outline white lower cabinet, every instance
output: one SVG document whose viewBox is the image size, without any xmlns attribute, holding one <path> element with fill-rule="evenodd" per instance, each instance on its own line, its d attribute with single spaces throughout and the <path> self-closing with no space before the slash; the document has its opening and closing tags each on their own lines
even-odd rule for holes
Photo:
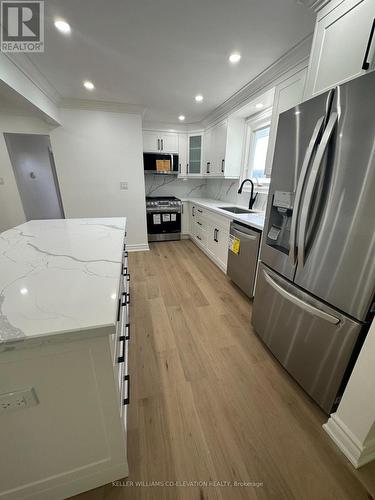
<svg viewBox="0 0 375 500">
<path fill-rule="evenodd" d="M 128 271 L 127 254 L 124 250 L 122 271 L 119 277 L 118 304 L 118 316 L 115 330 L 110 325 L 92 331 L 88 330 L 67 332 L 57 339 L 57 335 L 37 338 L 30 342 L 14 342 L 11 349 L 0 349 L 0 394 L 32 388 L 36 396 L 36 402 L 30 406 L 1 415 L 2 423 L 0 430 L 0 498 L 10 500 L 46 500 L 67 498 L 128 476 L 127 449 L 127 407 L 130 395 L 128 357 L 130 333 L 129 305 L 130 301 L 130 277 Z"/>
<path fill-rule="evenodd" d="M 190 203 L 187 201 L 183 201 L 182 204 L 181 225 L 181 236 L 187 238 L 190 233 Z"/>
<path fill-rule="evenodd" d="M 209 210 L 205 209 L 199 205 L 192 203 L 190 205 L 190 237 L 225 273 L 227 268 L 227 260 L 230 224 L 230 220 L 226 217 L 214 213 Z"/>
</svg>

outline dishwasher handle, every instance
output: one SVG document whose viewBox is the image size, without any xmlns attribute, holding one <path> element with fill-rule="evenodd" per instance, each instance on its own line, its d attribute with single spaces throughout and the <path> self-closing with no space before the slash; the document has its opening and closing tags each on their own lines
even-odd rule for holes
<svg viewBox="0 0 375 500">
<path fill-rule="evenodd" d="M 230 232 L 231 235 L 235 236 L 237 235 L 233 233 L 237 233 L 241 237 L 247 238 L 248 240 L 252 240 L 254 241 L 258 239 L 258 234 L 249 229 L 249 232 L 246 232 L 242 230 L 242 226 L 234 225 L 232 225 Z M 241 227 L 241 229 L 237 229 L 240 227 Z"/>
</svg>

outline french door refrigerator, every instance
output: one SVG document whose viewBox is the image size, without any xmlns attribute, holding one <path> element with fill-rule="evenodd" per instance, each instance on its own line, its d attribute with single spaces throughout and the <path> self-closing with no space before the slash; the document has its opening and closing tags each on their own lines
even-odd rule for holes
<svg viewBox="0 0 375 500">
<path fill-rule="evenodd" d="M 333 89 L 281 114 L 279 120 L 258 276 L 252 318 L 254 329 L 278 360 L 321 407 L 329 414 L 337 402 L 374 310 L 375 263 L 375 73 L 371 73 Z"/>
</svg>

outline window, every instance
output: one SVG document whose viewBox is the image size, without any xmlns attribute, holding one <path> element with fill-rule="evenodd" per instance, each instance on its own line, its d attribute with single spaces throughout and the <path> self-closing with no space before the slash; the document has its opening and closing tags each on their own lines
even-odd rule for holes
<svg viewBox="0 0 375 500">
<path fill-rule="evenodd" d="M 250 176 L 259 179 L 266 177 L 265 171 L 266 159 L 268 147 L 270 128 L 269 126 L 256 130 L 252 132 L 252 137 L 250 142 L 250 146 L 248 168 L 248 172 Z"/>
<path fill-rule="evenodd" d="M 271 107 L 269 109 L 257 115 L 250 117 L 247 121 L 247 133 L 246 148 L 244 158 L 244 167 L 242 179 L 249 178 L 254 180 L 259 190 L 267 192 L 268 190 L 270 180 L 265 171 L 266 167 L 266 161 L 269 142 L 271 115 Z M 244 190 L 250 190 L 249 186 L 245 185 Z"/>
</svg>

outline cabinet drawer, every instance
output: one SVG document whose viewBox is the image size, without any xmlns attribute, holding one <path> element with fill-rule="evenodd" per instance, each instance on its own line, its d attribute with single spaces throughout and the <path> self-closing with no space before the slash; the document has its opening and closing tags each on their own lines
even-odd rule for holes
<svg viewBox="0 0 375 500">
<path fill-rule="evenodd" d="M 197 226 L 196 229 L 196 231 L 194 236 L 196 241 L 200 243 L 201 245 L 206 246 L 207 242 L 207 231 L 202 228 L 203 227 Z"/>
</svg>

